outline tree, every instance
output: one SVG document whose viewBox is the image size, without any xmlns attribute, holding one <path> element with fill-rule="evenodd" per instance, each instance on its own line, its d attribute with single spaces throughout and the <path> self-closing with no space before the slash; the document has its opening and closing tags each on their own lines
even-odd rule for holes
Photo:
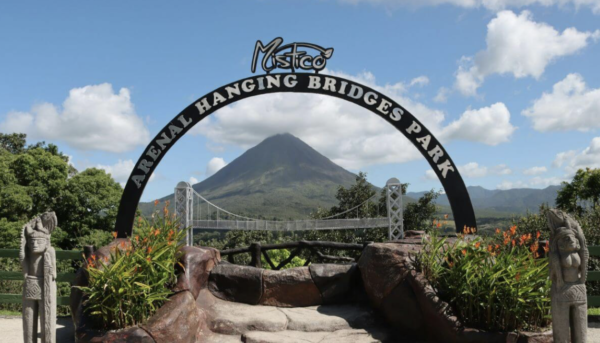
<svg viewBox="0 0 600 343">
<path fill-rule="evenodd" d="M 436 211 L 435 201 L 440 194 L 432 190 L 423 195 L 416 203 L 408 203 L 404 211 L 404 226 L 405 230 L 420 230 L 429 227 L 429 222 L 431 222 Z"/>
<path fill-rule="evenodd" d="M 69 241 L 64 243 L 71 246 L 81 244 L 82 237 L 88 236 L 86 243 L 90 244 L 101 242 L 109 238 L 115 224 L 118 206 L 122 192 L 121 186 L 108 174 L 102 169 L 90 168 L 74 176 L 68 180 L 61 196 L 61 201 L 54 207 L 62 229 L 70 235 Z M 106 234 L 94 232 L 98 229 Z"/>
<path fill-rule="evenodd" d="M 556 203 L 557 207 L 564 210 L 581 216 L 585 210 L 583 203 L 590 200 L 594 208 L 599 204 L 600 198 L 600 169 L 593 169 L 587 168 L 585 169 L 579 169 L 574 176 L 571 182 L 562 182 L 563 187 L 557 192 Z"/>
<path fill-rule="evenodd" d="M 22 134 L 0 134 L 0 247 L 7 247 L 19 239 L 21 227 L 26 221 L 43 212 L 50 210 L 56 210 L 60 225 L 53 234 L 53 243 L 64 249 L 80 248 L 82 243 L 106 243 L 113 229 L 122 189 L 104 170 L 89 169 L 81 173 L 68 164 L 68 157 L 60 152 L 56 145 L 41 143 L 25 146 L 26 136 Z"/>
</svg>

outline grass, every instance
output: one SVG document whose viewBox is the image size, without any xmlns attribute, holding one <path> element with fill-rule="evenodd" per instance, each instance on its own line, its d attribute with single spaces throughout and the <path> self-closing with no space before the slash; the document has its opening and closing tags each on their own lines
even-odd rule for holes
<svg viewBox="0 0 600 343">
<path fill-rule="evenodd" d="M 0 310 L 0 316 L 21 316 L 21 312 L 5 310 Z"/>
<path fill-rule="evenodd" d="M 588 315 L 600 315 L 600 308 L 588 308 Z"/>
</svg>

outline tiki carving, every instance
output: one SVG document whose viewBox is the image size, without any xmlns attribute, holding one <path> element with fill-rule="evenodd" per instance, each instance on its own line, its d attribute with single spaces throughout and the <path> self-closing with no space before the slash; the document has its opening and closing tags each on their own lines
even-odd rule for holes
<svg viewBox="0 0 600 343">
<path fill-rule="evenodd" d="M 551 294 L 551 306 L 554 343 L 581 343 L 586 342 L 587 324 L 587 303 L 586 288 L 587 268 L 589 255 L 582 229 L 578 223 L 566 213 L 552 208 L 547 214 L 548 223 L 551 231 L 550 238 L 550 254 L 549 258 L 550 276 L 552 281 Z"/>
<path fill-rule="evenodd" d="M 23 310 L 23 330 L 25 343 L 36 343 L 38 334 L 38 317 L 41 327 L 41 337 L 43 343 L 56 343 L 56 261 L 55 252 L 50 243 L 50 236 L 57 224 L 57 219 L 54 212 L 46 212 L 30 221 L 23 226 L 21 239 L 20 260 L 24 274 L 23 296 L 22 300 Z"/>
</svg>

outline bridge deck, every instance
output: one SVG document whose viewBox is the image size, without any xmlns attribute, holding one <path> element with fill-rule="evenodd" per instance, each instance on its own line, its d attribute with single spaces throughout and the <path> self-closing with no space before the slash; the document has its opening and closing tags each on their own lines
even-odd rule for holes
<svg viewBox="0 0 600 343">
<path fill-rule="evenodd" d="M 280 231 L 318 230 L 360 229 L 365 228 L 389 227 L 389 218 L 360 218 L 358 219 L 344 219 L 322 220 L 277 221 L 259 220 L 248 221 L 238 220 L 191 220 L 191 226 L 195 229 L 233 230 L 257 230 Z"/>
</svg>

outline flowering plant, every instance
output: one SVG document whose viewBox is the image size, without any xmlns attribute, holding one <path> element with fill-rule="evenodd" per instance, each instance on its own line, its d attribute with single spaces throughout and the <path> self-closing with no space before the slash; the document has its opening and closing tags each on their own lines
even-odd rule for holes
<svg viewBox="0 0 600 343">
<path fill-rule="evenodd" d="M 86 311 L 102 329 L 117 329 L 145 322 L 151 316 L 162 306 L 171 293 L 170 287 L 177 281 L 176 264 L 182 265 L 178 262 L 180 244 L 185 234 L 185 230 L 180 230 L 178 224 L 170 214 L 167 203 L 161 216 L 158 212 L 153 214 L 149 221 L 139 217 L 136 225 L 134 237 L 127 242 L 123 241 L 117 246 L 113 246 L 109 257 L 102 259 L 98 258 L 94 255 L 88 259 L 86 269 L 89 275 L 89 287 L 79 287 L 88 297 L 85 304 Z M 116 238 L 116 232 L 112 235 Z"/>
<path fill-rule="evenodd" d="M 549 325 L 550 299 L 549 293 L 551 283 L 549 278 L 547 257 L 540 256 L 540 234 L 519 234 L 516 225 L 505 231 L 497 229 L 494 236 L 486 238 L 460 235 L 454 240 L 439 237 L 434 233 L 425 240 L 423 249 L 416 258 L 416 266 L 428 279 L 443 299 L 450 303 L 464 325 L 491 331 L 536 330 Z M 473 230 L 466 228 L 468 234 Z M 543 245 L 544 250 L 549 248 Z"/>
</svg>

